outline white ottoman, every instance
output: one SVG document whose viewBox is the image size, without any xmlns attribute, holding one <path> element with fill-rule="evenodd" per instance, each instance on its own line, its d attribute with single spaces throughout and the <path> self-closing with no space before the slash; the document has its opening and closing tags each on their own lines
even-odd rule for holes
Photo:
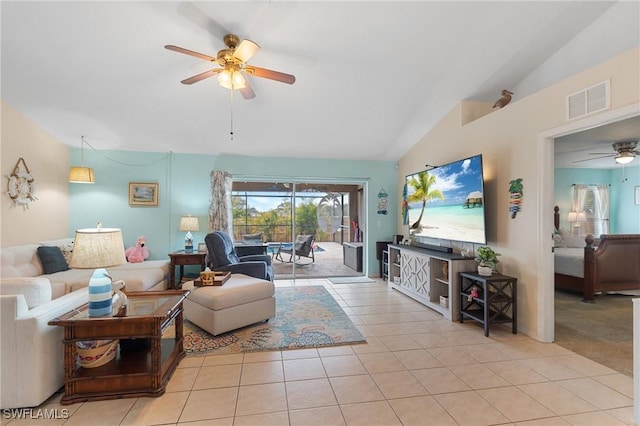
<svg viewBox="0 0 640 426">
<path fill-rule="evenodd" d="M 211 335 L 216 335 L 266 320 L 275 316 L 275 287 L 272 282 L 240 274 L 234 274 L 221 286 L 209 286 L 195 287 L 193 281 L 185 283 L 181 288 L 192 290 L 183 303 L 185 319 L 208 331 Z"/>
</svg>

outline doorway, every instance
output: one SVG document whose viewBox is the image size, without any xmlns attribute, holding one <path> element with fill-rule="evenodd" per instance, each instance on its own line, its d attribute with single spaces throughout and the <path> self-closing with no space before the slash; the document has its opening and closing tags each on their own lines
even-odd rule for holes
<svg viewBox="0 0 640 426">
<path fill-rule="evenodd" d="M 297 181 L 293 179 L 281 179 L 277 181 L 268 179 L 248 180 L 235 176 L 232 187 L 233 239 L 240 244 L 247 238 L 258 238 L 264 253 L 271 256 L 275 274 L 278 279 L 322 278 L 342 276 L 362 276 L 365 268 L 353 268 L 345 260 L 345 248 L 355 243 L 362 245 L 360 256 L 364 256 L 364 228 L 366 224 L 360 219 L 364 217 L 364 206 L 365 182 L 360 183 L 316 181 Z"/>
<path fill-rule="evenodd" d="M 538 229 L 542 232 L 538 232 L 538 258 L 541 272 L 538 276 L 537 288 L 539 304 L 538 303 L 537 322 L 538 327 L 537 339 L 544 342 L 553 342 L 555 318 L 554 311 L 555 302 L 554 291 L 554 263 L 549 236 L 553 234 L 554 180 L 554 147 L 555 139 L 563 136 L 637 116 L 640 109 L 640 102 L 628 106 L 571 122 L 553 129 L 540 133 L 538 137 L 538 180 L 541 196 L 540 207 L 543 213 L 539 215 Z"/>
</svg>

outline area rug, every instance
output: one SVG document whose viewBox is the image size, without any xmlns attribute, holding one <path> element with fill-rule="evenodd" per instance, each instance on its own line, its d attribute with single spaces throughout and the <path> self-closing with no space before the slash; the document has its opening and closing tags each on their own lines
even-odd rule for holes
<svg viewBox="0 0 640 426">
<path fill-rule="evenodd" d="M 352 277 L 340 277 L 328 278 L 328 280 L 334 284 L 338 284 L 359 283 L 370 283 L 375 282 L 375 280 L 368 277 L 360 276 L 356 276 Z"/>
<path fill-rule="evenodd" d="M 349 344 L 366 343 L 365 339 L 336 301 L 323 286 L 302 286 L 298 287 L 276 287 L 276 317 L 264 322 L 216 336 L 211 335 L 188 321 L 184 321 L 184 347 L 187 355 L 199 355 L 226 354 L 257 351 L 310 348 Z"/>
</svg>

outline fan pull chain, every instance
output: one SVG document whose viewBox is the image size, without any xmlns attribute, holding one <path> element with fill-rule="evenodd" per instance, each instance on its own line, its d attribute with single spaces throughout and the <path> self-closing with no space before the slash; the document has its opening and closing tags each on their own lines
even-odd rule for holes
<svg viewBox="0 0 640 426">
<path fill-rule="evenodd" d="M 230 140 L 232 141 L 234 140 L 233 123 L 233 94 L 234 90 L 232 89 L 228 91 L 230 92 Z"/>
</svg>

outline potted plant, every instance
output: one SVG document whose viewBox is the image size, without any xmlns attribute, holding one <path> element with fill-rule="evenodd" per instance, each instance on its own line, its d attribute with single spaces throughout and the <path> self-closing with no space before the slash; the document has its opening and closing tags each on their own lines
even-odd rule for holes
<svg viewBox="0 0 640 426">
<path fill-rule="evenodd" d="M 491 248 L 487 246 L 483 246 L 478 248 L 476 252 L 476 256 L 474 260 L 479 263 L 478 268 L 478 274 L 484 276 L 490 276 L 494 271 L 496 266 L 499 262 L 498 257 L 501 254 L 496 252 Z"/>
</svg>

